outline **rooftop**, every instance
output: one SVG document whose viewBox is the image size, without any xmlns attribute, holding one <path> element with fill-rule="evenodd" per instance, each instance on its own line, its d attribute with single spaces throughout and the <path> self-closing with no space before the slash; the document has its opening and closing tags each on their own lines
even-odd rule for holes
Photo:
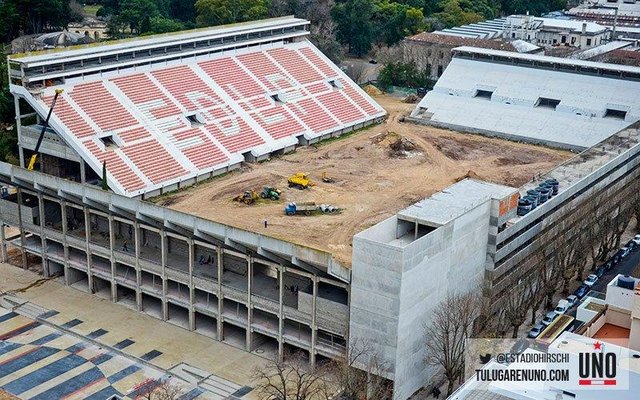
<svg viewBox="0 0 640 400">
<path fill-rule="evenodd" d="M 124 50 L 146 46 L 168 45 L 173 44 L 179 45 L 183 41 L 187 41 L 227 35 L 231 33 L 240 33 L 277 26 L 308 24 L 308 21 L 290 16 L 281 17 L 202 28 L 176 32 L 131 38 L 129 39 L 100 42 L 85 46 L 79 46 L 67 49 L 57 49 L 18 54 L 14 54 L 8 57 L 12 60 L 17 60 L 22 63 L 28 63 L 44 61 L 64 60 L 74 56 L 93 55 L 113 51 Z"/>
<path fill-rule="evenodd" d="M 398 217 L 401 219 L 422 224 L 433 227 L 438 227 L 444 225 L 487 200 L 491 198 L 501 199 L 516 191 L 514 188 L 473 179 L 465 179 L 425 199 L 412 205 L 398 213 Z"/>
<path fill-rule="evenodd" d="M 570 157 L 570 153 L 546 148 L 399 122 L 400 116 L 407 114 L 414 106 L 394 97 L 384 95 L 374 98 L 390 114 L 386 122 L 337 140 L 331 140 L 312 146 L 300 148 L 293 153 L 277 157 L 266 163 L 247 164 L 240 170 L 184 190 L 154 199 L 156 203 L 222 223 L 330 252 L 343 264 L 351 265 L 351 242 L 353 235 L 446 188 L 465 177 L 471 177 L 517 188 L 530 178 L 531 171 L 544 171 Z M 300 202 L 311 201 L 321 204 L 331 204 L 342 209 L 341 213 L 311 216 L 285 216 L 283 208 L 290 201 Z M 252 206 L 233 202 L 231 198 L 251 189 L 261 191 L 263 186 L 274 186 L 284 190 L 282 200 L 275 202 L 263 200 Z M 287 177 L 297 172 L 306 172 L 317 185 L 307 190 L 287 189 Z M 402 136 L 417 145 L 415 149 L 398 154 L 391 151 L 390 144 Z M 323 172 L 335 179 L 335 183 L 323 183 L 321 177 Z M 489 184 L 475 183 L 477 189 Z M 268 220 L 268 228 L 264 228 L 264 219 Z"/>
<path fill-rule="evenodd" d="M 449 35 L 441 33 L 434 33 L 424 32 L 407 38 L 408 41 L 420 42 L 434 44 L 440 44 L 457 47 L 460 46 L 469 46 L 492 49 L 510 51 L 515 51 L 516 49 L 511 43 L 499 40 L 483 39 L 478 39 L 474 38 Z"/>
</svg>

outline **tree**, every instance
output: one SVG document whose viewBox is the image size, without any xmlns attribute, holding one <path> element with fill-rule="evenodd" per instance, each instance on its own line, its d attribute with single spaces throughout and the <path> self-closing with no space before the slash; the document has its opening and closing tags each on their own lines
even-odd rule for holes
<svg viewBox="0 0 640 400">
<path fill-rule="evenodd" d="M 505 322 L 512 327 L 512 338 L 517 338 L 519 327 L 525 322 L 527 313 L 532 301 L 532 281 L 531 280 L 524 282 L 520 281 L 518 284 L 508 289 L 507 293 L 503 298 L 501 310 L 501 317 L 504 318 Z"/>
<path fill-rule="evenodd" d="M 102 180 L 101 185 L 103 190 L 107 191 L 108 189 L 107 172 L 106 161 L 103 161 L 102 170 Z"/>
<path fill-rule="evenodd" d="M 331 11 L 335 4 L 334 0 L 308 0 L 300 5 L 301 15 L 311 21 L 310 36 L 310 40 L 332 61 L 336 64 L 340 62 L 343 56 L 343 51 L 341 46 L 337 39 L 337 26 L 331 16 Z"/>
<path fill-rule="evenodd" d="M 465 341 L 472 335 L 472 325 L 477 313 L 478 300 L 474 294 L 450 294 L 433 310 L 431 320 L 425 329 L 426 337 L 426 348 L 428 353 L 426 362 L 431 365 L 437 365 L 441 367 L 448 382 L 447 391 L 447 396 L 451 395 L 455 381 L 462 377 L 464 372 L 464 361 Z"/>
<path fill-rule="evenodd" d="M 254 379 L 257 383 L 255 387 L 256 391 L 262 400 L 310 400 L 323 393 L 324 391 L 322 366 L 317 367 L 316 370 L 311 370 L 307 361 L 298 353 L 286 353 L 282 360 L 274 359 L 269 361 L 264 367 L 254 369 Z"/>
<path fill-rule="evenodd" d="M 448 28 L 478 22 L 484 20 L 484 16 L 473 11 L 463 9 L 461 5 L 462 0 L 443 0 L 438 5 L 441 10 L 440 12 L 433 14 L 433 16 L 441 21 L 447 29 Z"/>
<path fill-rule="evenodd" d="M 337 37 L 339 41 L 348 45 L 349 52 L 357 56 L 362 56 L 368 53 L 371 48 L 374 37 L 374 32 L 372 19 L 374 14 L 374 5 L 373 0 L 345 0 L 347 1 L 335 5 L 331 12 L 331 14 L 337 26 Z"/>
<path fill-rule="evenodd" d="M 176 400 L 183 394 L 180 388 L 176 385 L 167 380 L 161 380 L 153 379 L 146 382 L 140 391 L 137 398 L 148 400 Z"/>
<path fill-rule="evenodd" d="M 195 4 L 196 14 L 197 12 L 196 22 L 198 26 L 208 26 L 255 20 L 263 18 L 268 15 L 268 0 L 197 0 Z"/>
<path fill-rule="evenodd" d="M 75 0 L 73 0 L 69 2 L 69 14 L 71 21 L 77 22 L 81 22 L 84 18 L 84 9 L 82 5 Z"/>
<path fill-rule="evenodd" d="M 417 88 L 420 87 L 425 87 L 429 89 L 433 88 L 434 82 L 429 77 L 429 71 L 419 71 L 414 63 L 392 62 L 383 67 L 378 76 L 378 81 L 381 87 L 385 89 L 393 85 L 397 86 Z"/>
<path fill-rule="evenodd" d="M 360 339 L 356 339 L 350 344 L 347 355 L 330 361 L 324 368 L 325 376 L 330 377 L 325 383 L 325 397 L 330 398 L 336 387 L 342 389 L 341 398 L 345 400 L 357 400 L 365 398 L 369 400 L 385 400 L 392 397 L 392 389 L 387 380 L 380 376 L 387 367 L 377 354 L 373 345 L 367 341 Z"/>
</svg>

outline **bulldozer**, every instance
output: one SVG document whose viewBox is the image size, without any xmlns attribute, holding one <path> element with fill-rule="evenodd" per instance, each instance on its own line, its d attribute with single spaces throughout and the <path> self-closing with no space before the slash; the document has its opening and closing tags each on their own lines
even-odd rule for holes
<svg viewBox="0 0 640 400">
<path fill-rule="evenodd" d="M 308 175 L 301 172 L 299 172 L 288 178 L 288 187 L 294 187 L 300 189 L 306 189 L 310 187 L 315 185 L 310 179 L 309 181 Z"/>
<path fill-rule="evenodd" d="M 265 186 L 259 196 L 263 199 L 279 200 L 281 192 L 279 189 L 272 187 Z"/>
<path fill-rule="evenodd" d="M 256 190 L 253 190 L 249 191 L 245 191 L 244 193 L 237 196 L 233 198 L 233 201 L 241 202 L 248 205 L 254 204 L 257 199 L 258 199 L 258 194 L 254 191 Z"/>
</svg>

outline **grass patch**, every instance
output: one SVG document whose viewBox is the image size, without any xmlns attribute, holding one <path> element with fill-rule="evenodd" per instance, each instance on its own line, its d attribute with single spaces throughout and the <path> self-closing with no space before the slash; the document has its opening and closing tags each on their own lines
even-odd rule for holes
<svg viewBox="0 0 640 400">
<path fill-rule="evenodd" d="M 102 7 L 99 5 L 85 5 L 84 8 L 84 12 L 87 16 L 91 16 L 95 17 L 97 13 L 97 11 Z"/>
</svg>

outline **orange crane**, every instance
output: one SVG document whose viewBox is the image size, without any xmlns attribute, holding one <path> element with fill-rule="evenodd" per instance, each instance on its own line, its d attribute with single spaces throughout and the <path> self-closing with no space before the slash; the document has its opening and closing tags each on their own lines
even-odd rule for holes
<svg viewBox="0 0 640 400">
<path fill-rule="evenodd" d="M 46 130 L 49 124 L 49 121 L 56 103 L 58 96 L 64 91 L 61 89 L 56 89 L 52 104 L 49 111 L 46 119 L 44 123 L 33 154 L 30 159 L 27 169 L 32 171 L 35 165 L 41 144 Z"/>
</svg>

